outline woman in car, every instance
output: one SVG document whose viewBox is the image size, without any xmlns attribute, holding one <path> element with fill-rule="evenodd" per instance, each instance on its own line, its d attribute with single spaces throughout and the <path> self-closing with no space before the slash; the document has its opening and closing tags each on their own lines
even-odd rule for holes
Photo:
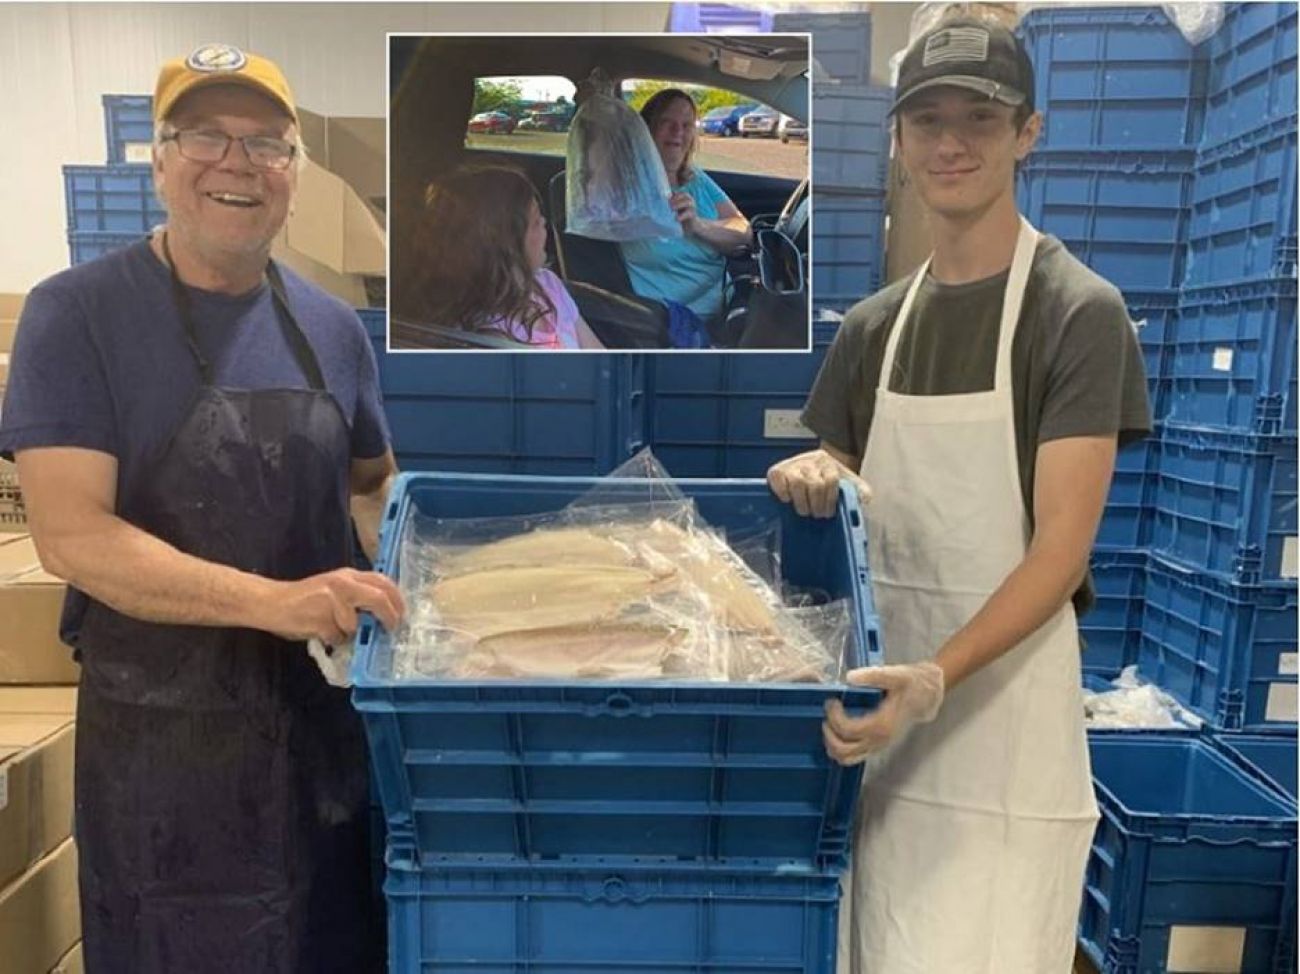
<svg viewBox="0 0 1300 974">
<path fill-rule="evenodd" d="M 640 110 L 662 160 L 672 192 L 670 202 L 683 230 L 683 237 L 624 242 L 621 247 L 633 289 L 640 296 L 687 306 L 702 322 L 716 317 L 722 312 L 725 256 L 750 244 L 750 223 L 712 178 L 691 163 L 697 144 L 695 103 L 685 91 L 671 87 L 655 93 Z"/>
<path fill-rule="evenodd" d="M 589 328 L 561 279 L 545 267 L 547 228 L 533 184 L 521 172 L 502 166 L 461 167 L 435 180 L 429 187 L 417 234 L 417 261 L 395 292 L 398 314 L 410 319 L 507 339 L 522 348 L 599 349 L 605 347 Z"/>
</svg>

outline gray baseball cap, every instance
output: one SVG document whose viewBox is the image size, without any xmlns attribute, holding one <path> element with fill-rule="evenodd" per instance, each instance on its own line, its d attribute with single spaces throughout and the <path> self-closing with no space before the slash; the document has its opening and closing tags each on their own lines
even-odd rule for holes
<svg viewBox="0 0 1300 974">
<path fill-rule="evenodd" d="M 999 24 L 979 18 L 965 17 L 946 20 L 925 33 L 910 47 L 900 66 L 896 95 L 890 114 L 897 112 L 906 100 L 919 92 L 936 87 L 951 86 L 966 88 L 1011 106 L 1027 104 L 1032 111 L 1034 104 L 1034 71 L 1024 47 L 1012 32 Z"/>
</svg>

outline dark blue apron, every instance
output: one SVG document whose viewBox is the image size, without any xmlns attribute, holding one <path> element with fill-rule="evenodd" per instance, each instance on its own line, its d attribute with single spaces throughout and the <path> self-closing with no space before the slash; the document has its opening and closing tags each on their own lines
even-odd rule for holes
<svg viewBox="0 0 1300 974">
<path fill-rule="evenodd" d="M 82 670 L 77 716 L 76 817 L 85 960 L 89 974 L 356 972 L 382 968 L 382 917 L 376 914 L 370 877 L 367 754 L 362 728 L 345 691 L 327 685 L 302 645 L 256 630 L 139 622 L 92 599 L 80 631 Z M 352 564 L 349 500 L 350 437 L 342 412 L 326 390 L 318 360 L 289 307 L 278 268 L 267 266 L 278 321 L 310 388 L 245 391 L 217 387 L 198 341 L 188 294 L 172 269 L 177 306 L 203 384 L 146 485 L 119 499 L 119 515 L 129 522 L 196 557 L 280 580 L 293 580 Z"/>
</svg>

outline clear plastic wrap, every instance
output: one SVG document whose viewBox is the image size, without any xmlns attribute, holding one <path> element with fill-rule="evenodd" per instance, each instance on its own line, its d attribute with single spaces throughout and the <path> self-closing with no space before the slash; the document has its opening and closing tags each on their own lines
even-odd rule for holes
<svg viewBox="0 0 1300 974">
<path fill-rule="evenodd" d="M 1125 667 L 1119 677 L 1111 682 L 1113 689 L 1097 692 L 1084 690 L 1085 723 L 1092 729 L 1176 729 L 1199 728 L 1202 723 L 1201 719 L 1183 707 L 1167 693 L 1155 686 L 1141 681 L 1137 675 L 1135 666 Z"/>
<path fill-rule="evenodd" d="M 615 242 L 682 236 L 681 228 L 668 202 L 671 192 L 664 166 L 648 129 L 638 113 L 613 93 L 613 84 L 597 70 L 583 85 L 587 93 L 571 124 L 566 151 L 566 221 L 568 233 Z"/>
<path fill-rule="evenodd" d="M 693 503 L 666 479 L 611 476 L 564 509 L 536 516 L 447 520 L 414 514 L 407 519 L 400 547 L 400 580 L 409 612 L 394 638 L 395 678 L 485 679 L 670 680 L 718 682 L 830 682 L 840 677 L 851 624 L 850 604 L 802 598 L 798 607 L 787 607 L 763 574 L 779 574 L 778 531 L 773 527 L 744 533 L 743 539 L 758 572 L 699 517 Z M 633 465 L 631 474 L 663 469 L 648 455 Z"/>
</svg>

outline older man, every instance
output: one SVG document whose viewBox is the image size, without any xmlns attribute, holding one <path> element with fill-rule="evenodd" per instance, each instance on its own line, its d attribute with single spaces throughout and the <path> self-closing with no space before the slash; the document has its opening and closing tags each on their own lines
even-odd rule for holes
<svg viewBox="0 0 1300 974">
<path fill-rule="evenodd" d="M 366 758 L 362 730 L 344 691 L 328 687 L 303 647 L 309 637 L 336 644 L 352 636 L 362 609 L 392 628 L 403 612 L 399 592 L 385 577 L 352 570 L 350 506 L 366 547 L 373 548 L 379 510 L 394 466 L 366 335 L 352 310 L 269 260 L 270 246 L 290 211 L 301 155 L 293 96 L 279 68 L 265 59 L 221 44 L 164 64 L 155 91 L 154 180 L 169 219 L 151 238 L 45 280 L 31 292 L 19 327 L 0 435 L 0 452 L 15 455 L 36 545 L 47 568 L 71 583 L 61 629 L 82 660 L 75 805 L 85 952 L 91 972 L 351 972 L 374 967 L 378 931 L 370 911 Z"/>
</svg>

